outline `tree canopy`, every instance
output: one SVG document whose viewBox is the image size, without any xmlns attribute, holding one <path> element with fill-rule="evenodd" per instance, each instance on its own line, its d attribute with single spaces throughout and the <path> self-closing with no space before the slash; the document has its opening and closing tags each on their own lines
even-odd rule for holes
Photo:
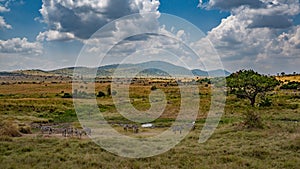
<svg viewBox="0 0 300 169">
<path fill-rule="evenodd" d="M 280 84 L 278 80 L 275 79 L 275 77 L 271 77 L 264 75 L 262 75 L 252 70 L 240 70 L 239 72 L 233 73 L 229 76 L 226 78 L 227 82 L 227 86 L 230 88 L 231 92 L 239 96 L 241 96 L 249 99 L 250 101 L 251 106 L 255 106 L 255 101 L 257 94 L 262 93 L 264 93 L 268 91 L 274 90 L 275 87 Z"/>
</svg>

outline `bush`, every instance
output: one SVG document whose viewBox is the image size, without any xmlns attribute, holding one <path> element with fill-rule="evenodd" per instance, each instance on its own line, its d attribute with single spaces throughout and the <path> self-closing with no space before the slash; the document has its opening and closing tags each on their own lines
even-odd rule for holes
<svg viewBox="0 0 300 169">
<path fill-rule="evenodd" d="M 205 79 L 200 79 L 196 81 L 201 84 L 204 83 L 211 84 L 211 80 L 207 78 L 203 78 Z"/>
<path fill-rule="evenodd" d="M 97 97 L 105 97 L 105 93 L 101 91 L 99 91 L 97 95 Z"/>
<path fill-rule="evenodd" d="M 32 134 L 31 129 L 31 127 L 29 126 L 23 126 L 19 128 L 19 131 L 24 134 Z"/>
<path fill-rule="evenodd" d="M 296 89 L 300 88 L 300 82 L 297 82 L 294 81 L 290 82 L 286 83 L 288 84 L 284 84 L 279 88 L 282 89 Z"/>
<path fill-rule="evenodd" d="M 152 86 L 151 89 L 152 91 L 157 90 L 157 87 L 156 86 Z"/>
<path fill-rule="evenodd" d="M 69 93 L 63 93 L 65 94 L 61 97 L 64 98 L 72 98 L 72 95 Z"/>
<path fill-rule="evenodd" d="M 0 136 L 18 137 L 22 136 L 18 129 L 18 126 L 12 122 L 10 121 L 3 121 L 1 122 L 0 123 Z"/>
<path fill-rule="evenodd" d="M 268 107 L 272 105 L 271 99 L 267 98 L 264 98 L 260 101 L 259 106 L 260 107 Z"/>
<path fill-rule="evenodd" d="M 244 123 L 247 128 L 263 128 L 263 124 L 260 116 L 252 110 L 248 110 L 244 115 L 245 115 L 245 121 Z"/>
</svg>

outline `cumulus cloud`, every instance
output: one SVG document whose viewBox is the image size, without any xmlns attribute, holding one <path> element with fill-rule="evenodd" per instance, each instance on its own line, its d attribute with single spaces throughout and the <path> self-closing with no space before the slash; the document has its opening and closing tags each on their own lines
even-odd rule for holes
<svg viewBox="0 0 300 169">
<path fill-rule="evenodd" d="M 3 17 L 1 15 L 0 17 L 0 29 L 10 29 L 13 27 L 11 25 L 7 24 Z"/>
<path fill-rule="evenodd" d="M 207 2 L 205 2 L 202 0 L 200 0 L 199 6 L 201 7 L 208 8 L 208 9 L 215 8 L 223 10 L 230 10 L 234 8 L 236 8 L 242 6 L 248 6 L 252 8 L 257 8 L 262 7 L 265 5 L 259 0 L 211 0 Z"/>
<path fill-rule="evenodd" d="M 1 16 L 0 17 L 0 29 L 12 29 L 12 26 L 6 23 L 5 19 Z M 8 1 L 7 0 L 4 6 L 1 4 L 0 5 L 0 13 L 7 12 L 11 11 L 10 10 L 10 9 L 6 7 L 8 6 L 10 2 Z M 1 0 L 0 2 L 2 2 Z"/>
<path fill-rule="evenodd" d="M 229 69 L 234 70 L 244 68 L 255 68 L 263 72 L 274 72 L 280 64 L 284 58 L 288 62 L 300 63 L 299 57 L 299 43 L 300 39 L 299 34 L 299 26 L 293 26 L 293 22 L 292 18 L 300 13 L 300 5 L 298 0 L 261 0 L 237 1 L 231 0 L 227 1 L 211 0 L 205 4 L 200 1 L 201 6 L 206 5 L 206 9 L 211 8 L 217 8 L 229 11 L 231 15 L 221 21 L 220 25 L 219 25 L 207 33 L 207 38 L 211 40 L 215 47 L 219 52 L 225 64 Z"/>
<path fill-rule="evenodd" d="M 11 10 L 5 7 L 0 5 L 0 10 L 1 14 L 3 12 L 9 12 Z"/>
<path fill-rule="evenodd" d="M 12 53 L 27 54 L 31 54 L 38 55 L 42 53 L 42 46 L 40 43 L 36 42 L 30 42 L 26 39 L 28 38 L 11 38 L 13 39 L 4 40 L 0 40 L 0 53 L 6 53 L 10 54 Z"/>
<path fill-rule="evenodd" d="M 84 40 L 89 38 L 96 31 L 104 25 L 114 20 L 127 15 L 136 13 L 153 12 L 157 12 L 159 4 L 158 0 L 117 0 L 83 0 L 79 1 L 71 0 L 43 0 L 43 4 L 40 12 L 42 15 L 44 22 L 49 25 L 49 29 L 53 31 L 57 31 L 61 33 L 68 33 L 74 35 L 76 38 Z M 67 35 L 65 34 L 60 36 Z"/>
<path fill-rule="evenodd" d="M 36 41 L 45 41 L 43 40 L 50 41 L 66 41 L 73 40 L 75 38 L 74 34 L 67 32 L 61 32 L 53 30 L 51 30 L 44 32 L 40 32 L 36 39 L 38 40 Z"/>
</svg>

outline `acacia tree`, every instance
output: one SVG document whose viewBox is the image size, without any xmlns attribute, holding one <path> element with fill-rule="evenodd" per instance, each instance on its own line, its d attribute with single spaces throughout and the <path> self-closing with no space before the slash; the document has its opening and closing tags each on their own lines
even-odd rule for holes
<svg viewBox="0 0 300 169">
<path fill-rule="evenodd" d="M 232 74 L 226 79 L 227 81 L 227 85 L 230 89 L 231 92 L 237 95 L 242 96 L 249 99 L 250 101 L 251 106 L 255 105 L 256 96 L 260 93 L 264 93 L 268 91 L 274 90 L 275 87 L 280 84 L 279 81 L 274 78 L 276 77 L 270 77 L 263 75 L 260 74 L 252 70 L 241 70 L 237 72 Z"/>
</svg>

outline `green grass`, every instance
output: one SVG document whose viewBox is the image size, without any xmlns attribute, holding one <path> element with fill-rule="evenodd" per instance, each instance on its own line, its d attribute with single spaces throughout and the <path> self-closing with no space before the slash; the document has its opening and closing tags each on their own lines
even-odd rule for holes
<svg viewBox="0 0 300 169">
<path fill-rule="evenodd" d="M 217 129 L 210 139 L 202 144 L 198 143 L 199 135 L 205 120 L 210 104 L 209 88 L 201 87 L 200 89 L 201 95 L 199 116 L 196 122 L 196 130 L 192 131 L 183 141 L 169 151 L 155 157 L 136 159 L 131 159 L 117 156 L 108 152 L 97 145 L 92 140 L 85 138 L 66 138 L 41 135 L 39 129 L 32 129 L 33 134 L 16 137 L 0 136 L 0 168 L 94 168 L 281 168 L 299 168 L 300 150 L 300 98 L 292 92 L 286 91 L 280 91 L 268 97 L 272 100 L 272 106 L 263 108 L 257 107 L 252 109 L 261 117 L 264 127 L 260 129 L 243 127 L 245 110 L 250 109 L 248 100 L 239 99 L 232 95 L 227 96 L 225 111 Z M 67 123 L 80 128 L 72 100 L 54 96 L 62 90 L 69 92 L 70 86 L 63 86 L 63 84 L 52 84 L 47 90 L 47 94 L 42 90 L 45 86 L 38 87 L 38 90 L 34 91 L 35 84 L 27 86 L 31 92 L 24 92 L 24 85 L 14 85 L 15 92 L 9 93 L 8 86 L 0 86 L 0 121 L 9 121 L 17 126 L 28 125 L 32 123 L 63 124 Z M 154 125 L 165 127 L 161 129 L 143 129 L 141 133 L 153 130 L 155 132 L 167 129 L 174 121 L 180 105 L 180 98 L 175 87 L 163 87 L 156 85 L 167 93 L 167 98 L 169 102 L 163 115 L 154 121 Z M 99 111 L 103 113 L 106 120 L 112 123 L 131 123 L 119 114 L 112 102 L 112 97 L 97 98 Z M 149 108 L 148 96 L 151 86 L 134 86 L 131 96 L 134 100 L 133 104 L 137 109 L 145 110 Z M 85 113 L 97 111 L 90 107 L 83 107 Z M 97 91 L 106 89 L 107 83 L 96 87 Z M 40 98 L 42 93 L 49 98 Z M 118 131 L 123 132 L 119 126 Z"/>
<path fill-rule="evenodd" d="M 0 152 L 0 164 L 1 168 L 29 168 L 124 168 L 223 168 L 297 168 L 299 163 L 300 153 L 300 137 L 293 138 L 286 132 L 284 127 L 277 130 L 277 132 L 273 132 L 274 129 L 260 130 L 252 130 L 246 131 L 242 130 L 238 130 L 234 127 L 229 125 L 221 125 L 217 130 L 210 140 L 203 144 L 198 143 L 199 128 L 192 132 L 179 144 L 167 152 L 160 155 L 148 158 L 136 159 L 130 159 L 117 156 L 105 151 L 90 140 L 70 138 L 66 139 L 56 138 L 32 137 L 13 138 L 12 140 L 4 141 L 0 142 L 1 151 Z"/>
</svg>

